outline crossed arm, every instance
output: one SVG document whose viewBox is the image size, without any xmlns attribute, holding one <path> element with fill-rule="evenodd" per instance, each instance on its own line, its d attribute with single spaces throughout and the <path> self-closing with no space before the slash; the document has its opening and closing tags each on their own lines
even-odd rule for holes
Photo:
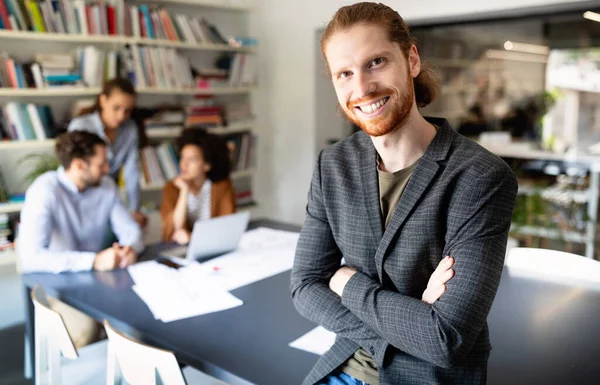
<svg viewBox="0 0 600 385">
<path fill-rule="evenodd" d="M 447 289 L 442 298 L 432 304 L 382 288 L 379 282 L 359 272 L 342 280 L 341 298 L 329 288 L 329 282 L 340 267 L 341 256 L 334 239 L 326 216 L 320 188 L 319 163 L 310 189 L 306 221 L 302 231 L 292 272 L 292 293 L 295 306 L 301 314 L 340 336 L 354 341 L 371 353 L 381 367 L 386 348 L 391 345 L 407 353 L 442 367 L 451 367 L 469 352 L 485 323 L 500 280 L 508 232 L 517 186 L 513 175 L 504 168 L 491 169 L 458 191 L 448 210 L 448 228 L 446 238 L 446 250 L 454 259 L 455 277 L 448 282 Z"/>
</svg>

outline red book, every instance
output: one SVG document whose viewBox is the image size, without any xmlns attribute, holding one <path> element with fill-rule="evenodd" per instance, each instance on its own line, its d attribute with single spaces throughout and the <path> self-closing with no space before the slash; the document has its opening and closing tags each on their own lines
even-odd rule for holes
<svg viewBox="0 0 600 385">
<path fill-rule="evenodd" d="M 12 30 L 12 28 L 10 24 L 9 17 L 4 0 L 0 0 L 0 16 L 4 25 L 5 30 Z"/>
<path fill-rule="evenodd" d="M 88 34 L 91 35 L 96 34 L 95 25 L 95 19 L 92 15 L 92 7 L 88 5 L 85 6 L 88 30 Z"/>
<path fill-rule="evenodd" d="M 113 6 L 107 6 L 107 15 L 108 29 L 109 35 L 115 35 L 117 34 L 116 27 L 116 16 L 115 7 Z"/>
<path fill-rule="evenodd" d="M 141 12 L 139 12 L 140 28 L 140 32 L 142 37 L 144 38 L 148 38 L 147 28 L 146 23 L 146 19 L 143 13 Z"/>
</svg>

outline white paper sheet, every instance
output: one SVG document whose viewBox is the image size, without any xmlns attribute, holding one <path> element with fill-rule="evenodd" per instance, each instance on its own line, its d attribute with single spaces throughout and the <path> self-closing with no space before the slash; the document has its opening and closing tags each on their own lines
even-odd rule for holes
<svg viewBox="0 0 600 385">
<path fill-rule="evenodd" d="M 295 348 L 309 352 L 314 354 L 321 355 L 328 351 L 334 343 L 336 334 L 327 330 L 320 325 L 306 334 L 289 344 L 289 346 Z"/>
<path fill-rule="evenodd" d="M 258 228 L 247 232 L 243 235 L 237 250 L 203 263 L 192 262 L 179 269 L 174 269 L 153 261 L 144 262 L 130 266 L 128 270 L 135 284 L 133 290 L 147 305 L 155 317 L 165 322 L 228 309 L 242 305 L 244 302 L 227 292 L 235 289 L 286 271 L 292 268 L 296 246 L 299 237 L 298 233 L 262 228 Z"/>
<path fill-rule="evenodd" d="M 209 286 L 229 291 L 286 271 L 292 268 L 295 252 L 299 234 L 290 232 L 274 230 L 266 228 L 259 228 L 243 234 L 238 250 L 200 264 L 192 264 L 180 270 L 184 279 L 197 280 L 202 277 L 203 282 Z"/>
<path fill-rule="evenodd" d="M 243 305 L 242 301 L 224 290 L 209 286 L 207 282 L 196 279 L 186 279 L 186 274 L 182 274 L 182 269 L 176 270 L 152 261 L 131 265 L 128 270 L 135 283 L 133 290 L 146 304 L 156 319 L 168 322 L 224 310 Z"/>
</svg>

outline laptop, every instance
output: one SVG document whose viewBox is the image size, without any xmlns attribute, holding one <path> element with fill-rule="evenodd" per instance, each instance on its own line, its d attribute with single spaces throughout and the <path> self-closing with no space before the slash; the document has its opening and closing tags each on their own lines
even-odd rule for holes
<svg viewBox="0 0 600 385">
<path fill-rule="evenodd" d="M 217 217 L 202 221 L 196 221 L 194 224 L 189 245 L 176 248 L 164 251 L 162 255 L 166 257 L 176 257 L 181 258 L 185 257 L 186 261 L 203 261 L 234 250 L 236 249 L 244 232 L 246 231 L 250 216 L 250 212 L 246 211 L 223 216 Z"/>
</svg>

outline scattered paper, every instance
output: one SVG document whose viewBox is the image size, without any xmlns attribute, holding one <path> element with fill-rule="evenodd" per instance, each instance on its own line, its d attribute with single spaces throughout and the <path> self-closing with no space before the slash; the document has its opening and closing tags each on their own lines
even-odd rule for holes
<svg viewBox="0 0 600 385">
<path fill-rule="evenodd" d="M 174 269 L 153 261 L 144 262 L 133 265 L 128 268 L 129 273 L 135 283 L 133 290 L 147 305 L 156 319 L 166 322 L 228 309 L 242 305 L 242 301 L 228 292 L 232 290 L 286 271 L 292 268 L 297 243 L 299 237 L 298 233 L 262 228 L 247 231 L 242 237 L 237 250 L 214 259 L 201 263 L 191 262 L 178 269 Z"/>
<path fill-rule="evenodd" d="M 289 344 L 290 347 L 306 351 L 314 354 L 321 355 L 328 351 L 333 345 L 335 341 L 336 334 L 327 330 L 320 325 L 306 334 Z"/>
<path fill-rule="evenodd" d="M 132 288 L 137 295 L 145 302 L 155 318 L 165 322 L 169 322 L 177 320 L 230 309 L 242 305 L 243 301 L 224 290 L 219 290 L 200 280 L 185 279 L 183 274 L 177 270 L 152 261 L 131 265 L 128 270 L 135 284 Z"/>
<path fill-rule="evenodd" d="M 183 279 L 198 280 L 200 276 L 206 284 L 221 290 L 230 291 L 235 289 L 275 275 L 291 269 L 292 267 L 299 234 L 295 233 L 264 228 L 259 228 L 247 232 L 243 235 L 237 250 L 214 259 L 198 264 L 193 263 L 179 270 L 187 277 Z"/>
</svg>

